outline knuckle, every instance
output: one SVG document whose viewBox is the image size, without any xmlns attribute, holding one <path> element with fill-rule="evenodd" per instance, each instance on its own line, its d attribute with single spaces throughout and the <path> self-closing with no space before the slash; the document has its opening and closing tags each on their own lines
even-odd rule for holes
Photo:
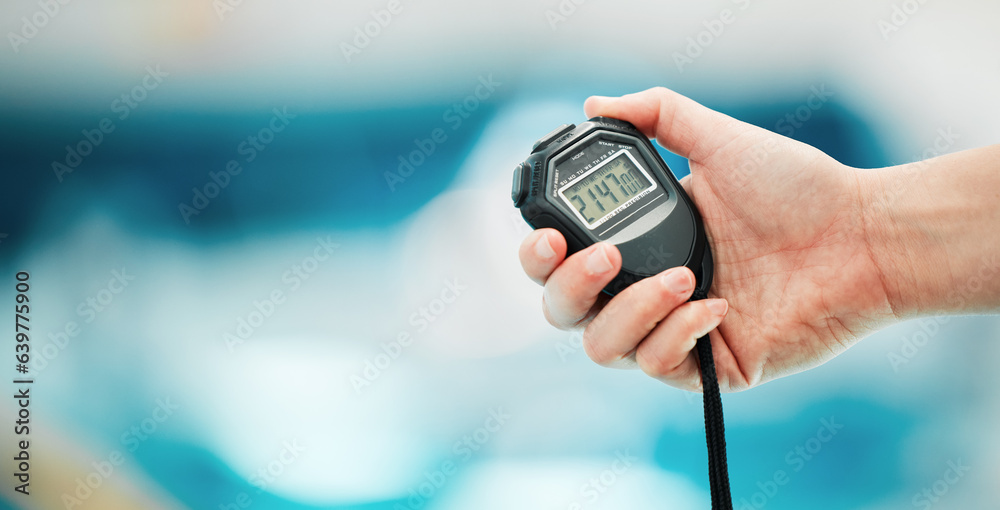
<svg viewBox="0 0 1000 510">
<path fill-rule="evenodd" d="M 613 361 L 613 356 L 601 342 L 597 329 L 593 322 L 584 329 L 582 337 L 582 342 L 584 350 L 588 357 L 597 364 L 604 364 Z"/>
<path fill-rule="evenodd" d="M 547 308 L 543 306 L 543 315 L 547 322 L 551 325 L 558 328 L 559 326 L 550 314 Z"/>
<path fill-rule="evenodd" d="M 566 315 L 563 304 L 566 303 L 565 282 L 560 282 L 558 278 L 552 277 L 544 284 L 542 294 L 542 305 L 548 321 L 554 326 L 563 329 L 565 321 L 560 319 Z"/>
<path fill-rule="evenodd" d="M 569 330 L 574 328 L 582 321 L 587 317 L 578 318 L 569 318 L 570 313 L 556 305 L 552 305 L 552 301 L 549 297 L 549 290 L 550 286 L 546 285 L 542 294 L 542 309 L 545 319 L 553 326 L 561 330 Z"/>
<path fill-rule="evenodd" d="M 554 318 L 551 312 L 550 307 L 550 300 L 548 296 L 549 292 L 549 285 L 545 285 L 542 292 L 541 297 L 541 306 L 543 314 L 546 319 L 550 324 L 555 325 Z"/>
<path fill-rule="evenodd" d="M 548 301 L 546 297 L 547 291 L 542 293 L 542 309 L 543 315 L 548 323 L 556 328 L 563 329 L 561 322 L 557 320 L 549 306 Z"/>
<path fill-rule="evenodd" d="M 650 322 L 644 325 L 647 330 L 652 330 L 662 317 L 681 303 L 681 298 L 671 292 L 658 282 L 655 278 L 649 278 L 631 286 L 615 298 L 624 304 L 625 308 L 631 310 L 634 315 Z"/>
<path fill-rule="evenodd" d="M 672 309 L 683 303 L 688 296 L 675 294 L 658 281 L 653 281 L 654 279 L 650 277 L 650 283 L 654 285 L 655 292 L 654 296 L 656 305 L 661 307 L 668 306 Z"/>
<path fill-rule="evenodd" d="M 673 385 L 679 389 L 680 389 L 694 393 L 703 393 L 703 384 L 699 373 L 694 373 L 692 376 L 682 380 L 673 382 Z"/>
<path fill-rule="evenodd" d="M 674 94 L 674 91 L 664 86 L 655 86 L 652 90 L 655 95 L 660 98 L 666 98 Z"/>
<path fill-rule="evenodd" d="M 696 303 L 689 303 L 678 309 L 674 330 L 676 336 L 684 338 L 694 338 L 702 326 L 703 320 L 703 316 L 710 313 L 702 302 Z"/>
<path fill-rule="evenodd" d="M 641 344 L 636 352 L 636 361 L 642 371 L 651 377 L 658 378 L 664 377 L 670 374 L 674 368 L 670 362 L 656 349 L 647 345 Z"/>
<path fill-rule="evenodd" d="M 586 274 L 582 272 L 571 272 L 560 274 L 558 280 L 558 291 L 565 302 L 573 304 L 584 303 L 593 299 L 599 293 L 602 286 L 599 276 L 594 276 Z"/>
</svg>

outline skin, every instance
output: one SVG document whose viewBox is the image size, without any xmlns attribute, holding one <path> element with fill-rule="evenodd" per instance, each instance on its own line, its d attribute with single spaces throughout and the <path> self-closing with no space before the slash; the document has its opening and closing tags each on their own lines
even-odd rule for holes
<svg viewBox="0 0 1000 510">
<path fill-rule="evenodd" d="M 590 97 L 584 106 L 588 117 L 605 116 L 627 120 L 669 150 L 690 160 L 691 175 L 680 181 L 702 215 L 715 260 L 715 278 L 708 300 L 689 302 L 695 277 L 686 267 L 670 269 L 633 285 L 611 299 L 599 292 L 619 271 L 622 259 L 615 246 L 600 242 L 567 258 L 565 238 L 555 229 L 539 229 L 526 237 L 518 253 L 526 274 L 544 287 L 542 309 L 548 321 L 560 329 L 584 328 L 583 345 L 589 357 L 604 367 L 636 367 L 669 385 L 693 391 L 702 390 L 694 343 L 701 335 L 710 334 L 721 390 L 739 391 L 822 364 L 874 331 L 899 320 L 930 314 L 997 311 L 1000 306 L 1000 267 L 991 248 L 1000 247 L 1000 145 L 887 169 L 865 170 L 845 166 L 815 148 L 718 113 L 668 89 L 656 88 L 618 98 Z"/>
</svg>

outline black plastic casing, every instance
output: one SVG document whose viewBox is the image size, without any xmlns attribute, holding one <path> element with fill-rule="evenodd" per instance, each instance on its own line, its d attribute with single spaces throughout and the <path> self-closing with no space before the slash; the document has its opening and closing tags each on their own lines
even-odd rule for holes
<svg viewBox="0 0 1000 510">
<path fill-rule="evenodd" d="M 577 126 L 563 125 L 539 140 L 526 160 L 515 169 L 511 197 L 527 223 L 534 228 L 553 228 L 561 232 L 567 241 L 569 255 L 600 241 L 606 241 L 616 245 L 622 256 L 622 268 L 618 275 L 605 287 L 604 292 L 613 296 L 633 283 L 673 267 L 685 265 L 695 273 L 697 282 L 694 298 L 704 298 L 711 286 L 713 273 L 712 257 L 700 214 L 695 206 L 647 137 L 628 122 L 605 117 L 596 117 Z M 600 142 L 606 146 L 635 147 L 628 150 L 663 190 L 658 204 L 629 205 L 613 223 L 614 227 L 588 228 L 558 195 L 556 178 L 561 182 L 572 180 L 559 172 L 582 174 L 586 167 L 576 168 L 569 158 L 581 159 L 591 146 Z"/>
</svg>

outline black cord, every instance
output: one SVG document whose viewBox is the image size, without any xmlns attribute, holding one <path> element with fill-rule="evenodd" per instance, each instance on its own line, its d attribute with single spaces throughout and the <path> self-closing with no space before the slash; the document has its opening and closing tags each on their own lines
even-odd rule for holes
<svg viewBox="0 0 1000 510">
<path fill-rule="evenodd" d="M 703 396 L 710 488 L 713 510 L 733 510 L 732 501 L 730 492 L 726 448 L 724 421 L 721 397 L 710 339 L 707 334 L 697 340 L 696 348 L 699 360 L 703 389 Z M 704 299 L 704 294 L 698 292 L 691 300 Z"/>
<path fill-rule="evenodd" d="M 733 509 L 730 492 L 727 461 L 724 419 L 720 391 L 715 368 L 711 345 L 708 334 L 697 340 L 697 348 L 702 378 L 706 436 L 708 452 L 709 478 L 713 510 L 729 510 Z"/>
</svg>

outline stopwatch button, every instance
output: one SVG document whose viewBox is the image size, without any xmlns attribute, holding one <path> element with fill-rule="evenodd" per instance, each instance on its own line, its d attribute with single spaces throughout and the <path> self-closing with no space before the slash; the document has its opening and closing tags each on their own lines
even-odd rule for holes
<svg viewBox="0 0 1000 510">
<path fill-rule="evenodd" d="M 527 189 L 524 185 L 523 181 L 525 165 L 523 163 L 514 168 L 511 196 L 514 203 L 515 207 L 519 206 L 523 201 L 526 196 Z"/>
<path fill-rule="evenodd" d="M 534 145 L 532 149 L 532 154 L 542 149 L 543 149 L 553 141 L 564 134 L 574 129 L 576 126 L 572 124 L 564 124 L 538 140 Z"/>
</svg>

